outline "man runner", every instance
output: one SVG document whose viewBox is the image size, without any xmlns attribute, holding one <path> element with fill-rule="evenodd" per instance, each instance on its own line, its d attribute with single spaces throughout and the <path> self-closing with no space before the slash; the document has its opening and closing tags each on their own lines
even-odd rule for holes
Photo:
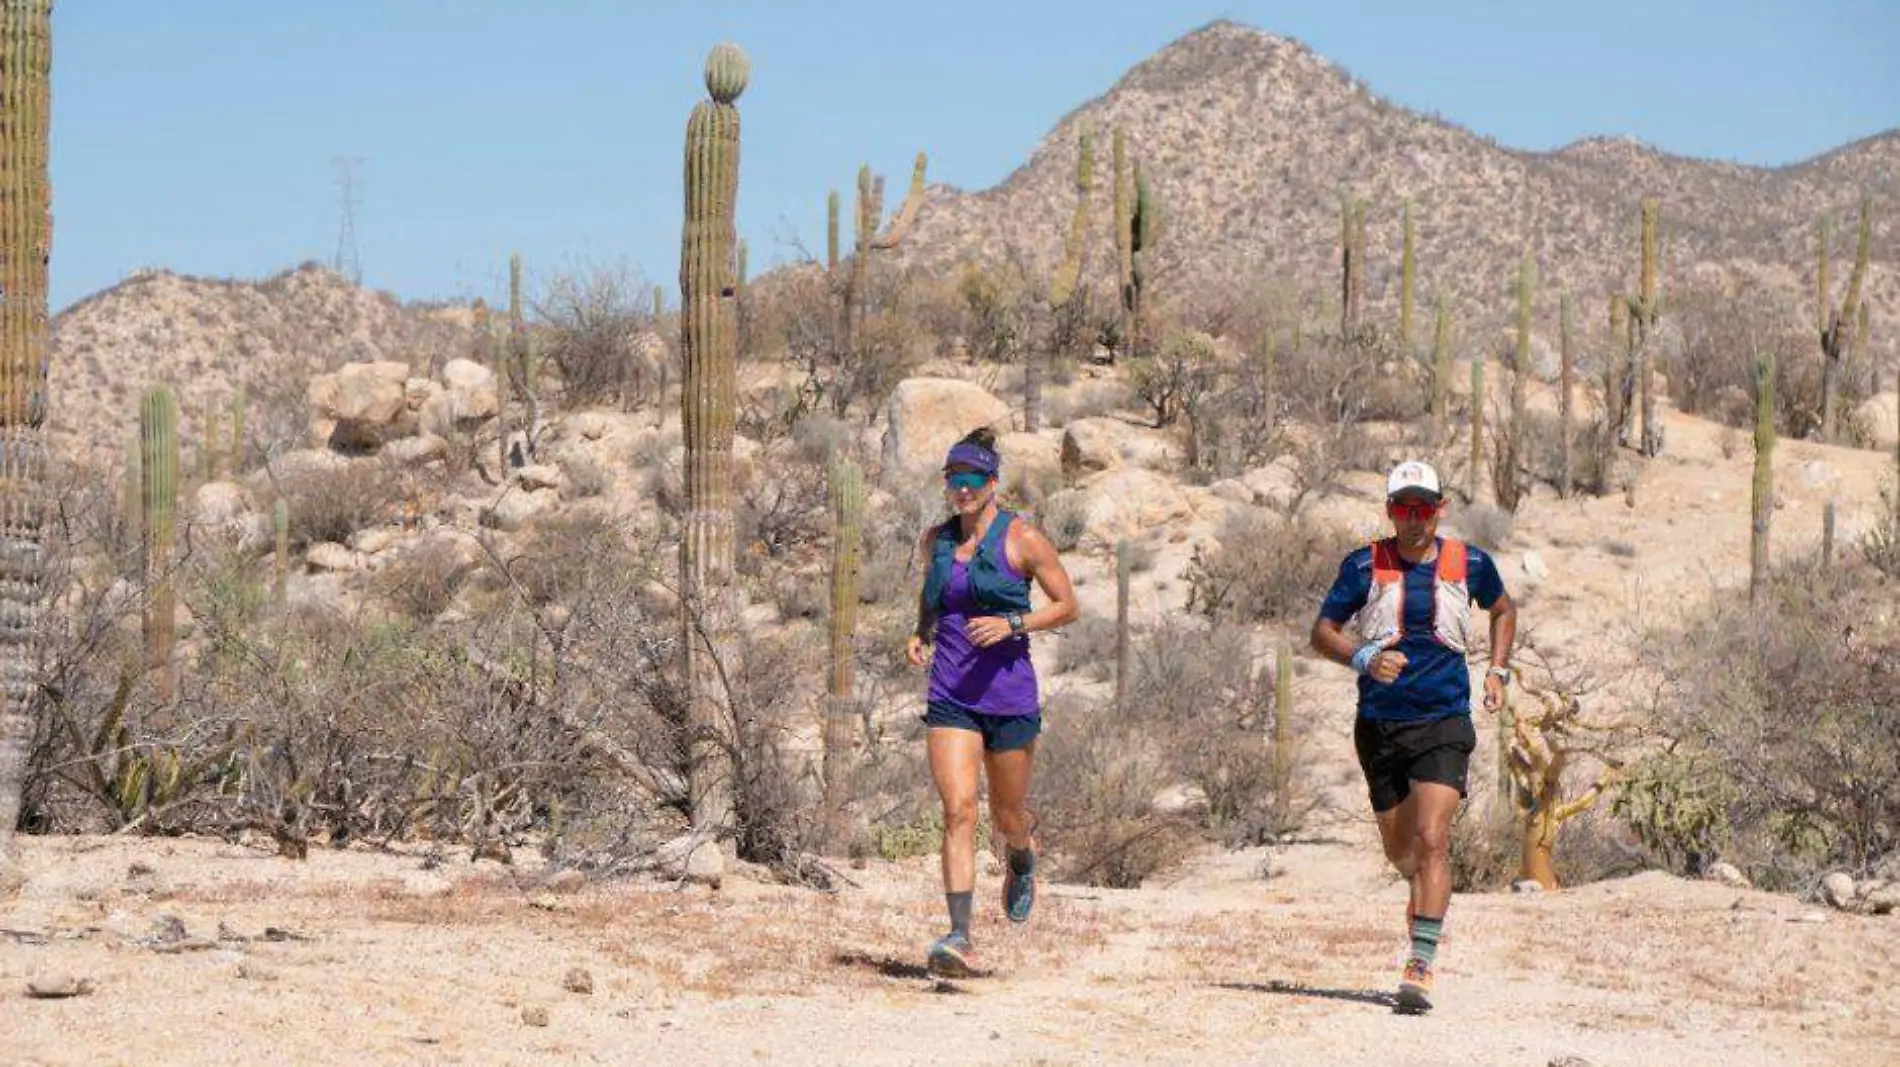
<svg viewBox="0 0 1900 1067">
<path fill-rule="evenodd" d="M 1406 461 L 1389 473 L 1386 509 L 1396 535 L 1348 554 L 1312 628 L 1311 643 L 1317 652 L 1358 672 L 1358 715 L 1353 736 L 1387 858 L 1410 885 L 1407 913 L 1411 947 L 1398 987 L 1398 1008 L 1411 1012 L 1429 1011 L 1433 966 L 1451 893 L 1450 827 L 1466 788 L 1469 757 L 1475 746 L 1467 655 L 1471 642 L 1473 601 L 1489 613 L 1490 663 L 1484 678 L 1484 708 L 1492 712 L 1502 705 L 1516 628 L 1516 611 L 1490 555 L 1475 547 L 1436 535 L 1444 504 L 1438 473 L 1423 461 Z"/>
</svg>

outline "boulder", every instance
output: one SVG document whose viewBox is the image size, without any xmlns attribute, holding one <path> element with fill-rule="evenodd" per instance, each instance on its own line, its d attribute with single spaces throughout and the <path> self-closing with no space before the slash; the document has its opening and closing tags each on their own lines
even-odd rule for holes
<svg viewBox="0 0 1900 1067">
<path fill-rule="evenodd" d="M 554 502 L 555 493 L 546 491 L 536 492 L 512 491 L 504 494 L 481 512 L 480 519 L 482 525 L 508 532 L 519 531 Z"/>
<path fill-rule="evenodd" d="M 531 464 L 515 469 L 513 475 L 523 488 L 532 491 L 543 489 L 560 489 L 565 485 L 566 479 L 560 467 L 548 464 Z"/>
<path fill-rule="evenodd" d="M 1071 421 L 1064 428 L 1060 449 L 1060 464 L 1064 476 L 1073 481 L 1090 474 L 1120 469 L 1123 465 L 1122 454 L 1124 443 L 1132 431 L 1128 425 L 1117 420 L 1103 417 L 1086 417 Z"/>
<path fill-rule="evenodd" d="M 1003 463 L 1000 484 L 1003 491 L 1031 503 L 1039 502 L 1061 487 L 1062 478 L 1060 446 L 1057 442 L 1027 433 L 1009 433 L 999 437 L 998 450 Z"/>
<path fill-rule="evenodd" d="M 1884 452 L 1892 452 L 1896 447 L 1896 439 L 1900 434 L 1900 393 L 1890 390 L 1874 394 L 1856 407 L 1853 418 L 1856 426 L 1868 435 L 1867 440 L 1872 447 Z"/>
<path fill-rule="evenodd" d="M 381 454 L 400 464 L 407 466 L 421 466 L 447 457 L 449 450 L 447 439 L 426 430 L 416 435 L 400 438 L 390 442 L 381 450 Z"/>
<path fill-rule="evenodd" d="M 668 876 L 717 888 L 722 881 L 725 867 L 725 858 L 716 841 L 697 834 L 688 834 L 667 841 L 656 850 L 655 859 L 660 870 Z"/>
<path fill-rule="evenodd" d="M 315 544 L 309 547 L 305 555 L 305 562 L 308 569 L 315 571 L 333 571 L 337 572 L 355 570 L 360 566 L 360 557 L 346 546 L 328 541 Z"/>
<path fill-rule="evenodd" d="M 1171 480 L 1154 472 L 1138 469 L 1122 469 L 1097 475 L 1076 489 L 1081 498 L 1083 537 L 1102 545 L 1111 545 L 1120 538 L 1137 536 L 1145 530 L 1171 522 L 1193 519 L 1193 508 L 1186 494 Z"/>
<path fill-rule="evenodd" d="M 396 361 L 347 363 L 333 373 L 314 376 L 306 390 L 311 412 L 313 435 L 330 447 L 345 450 L 371 450 L 407 433 L 413 422 L 407 400 L 408 367 Z"/>
<path fill-rule="evenodd" d="M 1734 865 L 1725 861 L 1719 861 L 1710 865 L 1704 875 L 1707 879 L 1733 888 L 1744 889 L 1752 888 L 1752 884 L 1745 874 Z"/>
<path fill-rule="evenodd" d="M 907 379 L 899 384 L 889 399 L 883 452 L 886 480 L 923 478 L 939 470 L 945 453 L 960 438 L 979 427 L 991 427 L 1000 437 L 1010 429 L 1010 410 L 1008 405 L 975 384 L 953 379 L 920 377 Z"/>
<path fill-rule="evenodd" d="M 1854 900 L 1856 887 L 1853 878 L 1844 872 L 1836 871 L 1828 874 L 1821 880 L 1821 893 L 1824 900 L 1831 906 L 1838 908 L 1845 908 Z"/>
</svg>

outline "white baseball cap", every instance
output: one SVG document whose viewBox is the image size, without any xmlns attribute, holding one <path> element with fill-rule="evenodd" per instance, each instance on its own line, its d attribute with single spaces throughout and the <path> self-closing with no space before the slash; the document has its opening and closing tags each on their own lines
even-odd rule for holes
<svg viewBox="0 0 1900 1067">
<path fill-rule="evenodd" d="M 1441 495 L 1441 484 L 1438 474 L 1430 464 L 1416 460 L 1407 460 L 1397 465 L 1388 476 L 1388 499 L 1409 491 L 1420 492 L 1438 499 Z"/>
</svg>

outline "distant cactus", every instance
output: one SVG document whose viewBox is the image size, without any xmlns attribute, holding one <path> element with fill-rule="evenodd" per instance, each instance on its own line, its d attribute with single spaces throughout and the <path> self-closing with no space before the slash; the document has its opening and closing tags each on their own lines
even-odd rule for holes
<svg viewBox="0 0 1900 1067">
<path fill-rule="evenodd" d="M 920 151 L 915 156 L 910 183 L 905 197 L 886 232 L 873 239 L 872 247 L 878 250 L 892 250 L 901 244 L 914 224 L 924 200 L 926 186 L 927 154 Z M 881 203 L 881 187 L 879 199 Z"/>
<path fill-rule="evenodd" d="M 1508 425 L 1499 440 L 1493 479 L 1497 503 L 1505 510 L 1514 512 L 1520 503 L 1523 487 L 1521 479 L 1528 464 L 1525 452 L 1527 445 L 1526 394 L 1530 371 L 1531 323 L 1535 277 L 1535 264 L 1528 252 L 1520 262 L 1517 285 L 1516 339 L 1513 352 L 1508 418 Z"/>
<path fill-rule="evenodd" d="M 1837 525 L 1837 510 L 1835 501 L 1831 499 L 1824 504 L 1821 558 L 1823 570 L 1831 569 L 1834 559 Z"/>
<path fill-rule="evenodd" d="M 1132 675 L 1131 667 L 1130 616 L 1130 587 L 1132 572 L 1132 558 L 1131 543 L 1125 538 L 1117 540 L 1115 548 L 1116 576 L 1115 689 L 1115 704 L 1118 709 L 1126 709 L 1127 694 Z"/>
<path fill-rule="evenodd" d="M 1399 330 L 1401 350 L 1408 360 L 1415 357 L 1413 346 L 1413 325 L 1415 270 L 1415 229 L 1412 200 L 1406 199 L 1403 208 L 1403 236 L 1401 266 L 1401 296 Z"/>
<path fill-rule="evenodd" d="M 1160 235 L 1161 213 L 1158 197 L 1151 187 L 1140 161 L 1136 158 L 1133 162 L 1133 194 L 1130 224 L 1130 273 L 1132 304 L 1129 309 L 1130 332 L 1128 344 L 1131 355 L 1140 355 L 1141 339 L 1146 329 L 1145 323 L 1152 269 L 1149 263 Z"/>
<path fill-rule="evenodd" d="M 1640 454 L 1654 456 L 1661 449 L 1661 428 L 1654 398 L 1653 341 L 1657 328 L 1660 306 L 1656 288 L 1657 262 L 1657 234 L 1659 200 L 1647 198 L 1641 202 L 1641 258 L 1640 291 L 1631 306 L 1631 326 L 1635 339 L 1632 346 L 1637 384 L 1640 394 Z"/>
<path fill-rule="evenodd" d="M 1344 197 L 1341 202 L 1341 319 L 1340 332 L 1343 339 L 1359 337 L 1364 290 L 1365 220 L 1365 202 L 1355 197 Z"/>
<path fill-rule="evenodd" d="M 248 443 L 246 426 L 248 403 L 248 392 L 241 387 L 233 396 L 230 402 L 230 432 L 229 441 L 230 449 L 228 458 L 231 472 L 241 474 L 248 469 Z"/>
<path fill-rule="evenodd" d="M 1485 394 L 1484 375 L 1484 360 L 1481 354 L 1473 354 L 1470 371 L 1470 435 L 1469 480 L 1467 490 L 1467 501 L 1474 502 L 1479 499 L 1484 461 L 1483 443 Z"/>
<path fill-rule="evenodd" d="M 1449 425 L 1449 407 L 1450 379 L 1452 371 L 1450 347 L 1450 320 L 1447 296 L 1441 292 L 1437 298 L 1434 328 L 1431 414 L 1436 438 L 1442 442 Z"/>
<path fill-rule="evenodd" d="M 1558 494 L 1565 499 L 1572 495 L 1574 476 L 1574 413 L 1575 358 L 1573 347 L 1573 302 L 1570 294 L 1566 291 L 1560 297 L 1560 346 L 1559 391 L 1560 447 L 1558 482 Z"/>
<path fill-rule="evenodd" d="M 215 405 L 208 398 L 204 403 L 202 418 L 203 439 L 200 455 L 200 479 L 205 483 L 219 479 L 222 464 L 219 434 L 219 413 Z"/>
<path fill-rule="evenodd" d="M 831 561 L 828 639 L 830 666 L 823 760 L 825 838 L 828 850 L 836 851 L 844 841 L 846 829 L 843 814 L 849 779 L 856 707 L 854 699 L 855 632 L 859 599 L 859 573 L 865 491 L 862 471 L 855 462 L 842 458 L 834 462 L 830 474 Z"/>
<path fill-rule="evenodd" d="M 1821 437 L 1827 442 L 1838 443 L 1840 439 L 1839 397 L 1841 372 L 1857 341 L 1864 341 L 1866 306 L 1859 300 L 1868 265 L 1871 235 L 1871 198 L 1862 197 L 1855 263 L 1841 305 L 1832 306 L 1828 280 L 1829 224 L 1823 219 L 1817 278 L 1817 303 L 1823 363 L 1823 403 Z"/>
<path fill-rule="evenodd" d="M 142 399 L 140 414 L 145 593 L 146 597 L 144 626 L 149 665 L 159 673 L 159 700 L 169 702 L 175 690 L 172 660 L 174 613 L 173 558 L 179 453 L 177 434 L 177 407 L 171 389 L 161 386 L 148 389 Z"/>
<path fill-rule="evenodd" d="M 1132 231 L 1133 207 L 1129 181 L 1124 132 L 1118 127 L 1112 132 L 1112 207 L 1117 261 L 1118 289 L 1122 311 L 1121 340 L 1124 355 L 1132 355 L 1134 290 L 1132 252 Z"/>
<path fill-rule="evenodd" d="M 1031 345 L 1025 355 L 1024 402 L 1024 430 L 1034 434 L 1040 429 L 1042 386 L 1048 360 L 1056 354 L 1051 350 L 1062 329 L 1063 320 L 1072 312 L 1072 302 L 1080 299 L 1082 274 L 1085 267 L 1093 168 L 1092 137 L 1087 129 L 1079 132 L 1076 180 L 1076 204 L 1064 245 L 1063 258 L 1052 279 L 1048 296 L 1051 319 L 1051 344 L 1047 346 Z"/>
<path fill-rule="evenodd" d="M 1776 444 L 1774 379 L 1775 365 L 1772 347 L 1763 345 L 1757 353 L 1756 389 L 1757 395 L 1754 447 L 1755 459 L 1752 483 L 1749 599 L 1752 604 L 1756 602 L 1768 579 L 1770 526 L 1773 512 L 1773 452 Z"/>
<path fill-rule="evenodd" d="M 732 468 L 736 398 L 736 337 L 732 279 L 740 147 L 740 116 L 734 103 L 746 86 L 749 62 L 737 45 L 716 45 L 706 63 L 707 98 L 696 105 L 687 123 L 684 176 L 685 218 L 681 246 L 680 297 L 685 514 L 680 545 L 681 643 L 690 714 L 689 783 L 694 827 L 709 833 L 729 824 L 733 801 L 731 696 L 720 679 L 735 674 L 737 648 L 731 638 L 733 541 Z"/>
<path fill-rule="evenodd" d="M 1630 370 L 1628 299 L 1627 294 L 1615 293 L 1610 296 L 1608 334 L 1603 370 L 1604 433 L 1599 437 L 1598 478 L 1604 484 L 1610 483 L 1619 439 L 1625 434 L 1629 418 L 1631 390 L 1634 380 Z"/>
<path fill-rule="evenodd" d="M 834 188 L 827 196 L 827 231 L 826 258 L 827 272 L 835 274 L 838 268 L 840 256 L 840 196 Z"/>
<path fill-rule="evenodd" d="M 289 515 L 287 501 L 281 497 L 274 502 L 272 515 L 274 539 L 273 570 L 273 601 L 280 616 L 287 608 L 287 593 L 290 551 L 289 544 Z"/>
</svg>

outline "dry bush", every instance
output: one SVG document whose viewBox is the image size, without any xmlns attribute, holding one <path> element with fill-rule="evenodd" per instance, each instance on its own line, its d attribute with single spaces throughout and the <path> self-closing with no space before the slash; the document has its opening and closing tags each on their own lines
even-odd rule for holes
<svg viewBox="0 0 1900 1067">
<path fill-rule="evenodd" d="M 1134 887 L 1185 857 L 1196 839 L 1195 827 L 1187 816 L 1158 814 L 1153 799 L 1172 782 L 1168 757 L 1158 733 L 1142 708 L 1085 707 L 1081 701 L 1057 695 L 1045 705 L 1045 736 L 1038 748 L 1038 831 L 1058 879 L 1122 888 Z"/>
<path fill-rule="evenodd" d="M 1447 522 L 1465 541 L 1495 555 L 1509 540 L 1514 522 L 1512 513 L 1485 502 L 1479 501 L 1465 505 L 1450 515 Z"/>
<path fill-rule="evenodd" d="M 660 385 L 661 368 L 653 345 L 643 341 L 658 330 L 651 309 L 651 288 L 644 277 L 626 267 L 591 269 L 581 276 L 566 274 L 552 278 L 545 296 L 534 307 L 539 318 L 547 324 L 541 354 L 561 377 L 566 405 L 570 408 L 617 401 L 630 407 L 641 405 Z"/>
<path fill-rule="evenodd" d="M 1750 289 L 1731 294 L 1703 287 L 1692 287 L 1674 302 L 1669 317 L 1680 327 L 1682 344 L 1661 347 L 1657 367 L 1668 377 L 1670 397 L 1680 410 L 1744 429 L 1753 427 L 1757 351 L 1765 347 L 1776 355 L 1776 417 L 1780 433 L 1799 438 L 1819 432 L 1822 404 L 1821 385 L 1822 357 L 1811 330 L 1804 327 L 1808 313 L 1769 293 Z M 1840 409 L 1847 412 L 1872 389 L 1870 369 L 1857 361 L 1841 379 Z"/>
<path fill-rule="evenodd" d="M 1636 766 L 1615 807 L 1662 863 L 1693 874 L 1718 857 L 1742 866 L 1759 886 L 1802 889 L 1828 869 L 1866 870 L 1900 846 L 1900 795 L 1891 788 L 1900 759 L 1900 675 L 1890 666 L 1900 654 L 1900 625 L 1888 611 L 1900 587 L 1865 562 L 1850 556 L 1830 568 L 1807 566 L 1778 571 L 1753 607 L 1737 594 L 1721 592 L 1687 611 L 1679 633 L 1657 635 L 1649 644 L 1666 681 L 1656 705 L 1657 728 L 1672 740 L 1667 748 Z"/>
<path fill-rule="evenodd" d="M 299 467 L 279 478 L 278 487 L 288 505 L 289 537 L 294 548 L 324 542 L 346 543 L 354 532 L 393 521 L 407 493 L 400 474 L 381 460 L 362 457 L 335 468 Z"/>
<path fill-rule="evenodd" d="M 1312 616 L 1334 579 L 1340 562 L 1360 541 L 1348 532 L 1307 518 L 1281 519 L 1276 517 L 1250 516 L 1230 519 L 1216 535 L 1217 548 L 1198 547 L 1183 576 L 1189 586 L 1188 611 L 1198 612 L 1217 622 L 1288 621 Z"/>
<path fill-rule="evenodd" d="M 1062 630 L 1057 646 L 1056 669 L 1058 673 L 1081 672 L 1086 679 L 1093 681 L 1107 681 L 1114 676 L 1117 625 L 1114 619 L 1095 616 L 1086 616 Z"/>
<path fill-rule="evenodd" d="M 473 568 L 469 555 L 452 542 L 441 538 L 432 538 L 409 546 L 375 574 L 374 584 L 379 595 L 409 619 L 419 621 L 431 619 L 448 609 Z"/>
<path fill-rule="evenodd" d="M 1086 532 L 1089 515 L 1089 501 L 1085 494 L 1076 490 L 1064 490 L 1051 495 L 1037 515 L 1038 524 L 1058 551 L 1065 552 L 1075 549 Z"/>
<path fill-rule="evenodd" d="M 1452 886 L 1455 892 L 1481 892 L 1502 889 L 1515 879 L 1520 866 L 1520 838 L 1516 827 L 1507 819 L 1499 819 L 1479 805 L 1462 804 L 1453 820 L 1450 851 Z"/>
</svg>

